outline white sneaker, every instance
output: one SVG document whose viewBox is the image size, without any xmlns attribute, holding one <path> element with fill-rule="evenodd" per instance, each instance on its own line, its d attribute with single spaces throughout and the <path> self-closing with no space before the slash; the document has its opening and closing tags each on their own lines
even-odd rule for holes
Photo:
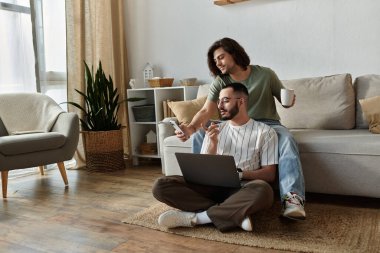
<svg viewBox="0 0 380 253">
<path fill-rule="evenodd" d="M 304 202 L 302 198 L 296 194 L 292 192 L 288 192 L 285 196 L 283 200 L 283 216 L 291 219 L 298 220 L 303 220 L 306 218 L 306 214 L 304 208 Z"/>
<path fill-rule="evenodd" d="M 250 217 L 246 217 L 242 222 L 240 227 L 244 230 L 247 231 L 253 231 L 253 222 L 251 218 Z"/>
<path fill-rule="evenodd" d="M 187 212 L 176 210 L 168 210 L 160 215 L 158 219 L 159 226 L 163 226 L 168 228 L 183 227 L 193 227 L 196 223 L 196 214 L 192 212 Z"/>
</svg>

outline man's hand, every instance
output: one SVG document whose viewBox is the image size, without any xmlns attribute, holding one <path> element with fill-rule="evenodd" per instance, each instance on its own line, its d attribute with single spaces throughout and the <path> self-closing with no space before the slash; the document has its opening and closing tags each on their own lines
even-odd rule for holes
<svg viewBox="0 0 380 253">
<path fill-rule="evenodd" d="M 178 138 L 183 142 L 184 142 L 189 139 L 191 135 L 195 132 L 195 128 L 188 125 L 186 125 L 182 123 L 179 127 L 180 127 L 183 133 L 180 133 L 182 132 L 176 130 L 175 133 L 177 137 Z"/>
<path fill-rule="evenodd" d="M 215 154 L 217 153 L 218 137 L 220 131 L 219 129 L 219 125 L 214 123 L 210 123 L 212 124 L 207 128 L 202 125 L 202 126 L 210 140 L 210 143 L 208 147 L 207 148 L 207 153 L 210 154 Z"/>
<path fill-rule="evenodd" d="M 218 137 L 219 133 L 219 125 L 212 122 L 208 128 L 202 126 L 204 129 L 206 133 L 209 137 L 211 142 L 217 144 Z"/>
</svg>

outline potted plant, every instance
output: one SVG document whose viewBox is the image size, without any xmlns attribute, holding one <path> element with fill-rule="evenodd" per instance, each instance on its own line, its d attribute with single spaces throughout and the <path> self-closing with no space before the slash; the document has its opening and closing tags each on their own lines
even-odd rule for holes
<svg viewBox="0 0 380 253">
<path fill-rule="evenodd" d="M 116 170 L 125 168 L 121 125 L 118 121 L 118 113 L 120 105 L 123 101 L 119 101 L 119 94 L 117 89 L 113 85 L 113 81 L 111 77 L 107 78 L 102 68 L 101 60 L 95 75 L 93 73 L 93 67 L 91 71 L 85 61 L 85 77 L 86 91 L 82 92 L 76 89 L 74 90 L 79 93 L 84 100 L 85 105 L 83 106 L 75 102 L 66 102 L 78 108 L 84 115 L 80 120 L 82 128 L 82 134 L 83 142 L 86 158 L 86 164 L 88 169 L 93 170 Z"/>
</svg>

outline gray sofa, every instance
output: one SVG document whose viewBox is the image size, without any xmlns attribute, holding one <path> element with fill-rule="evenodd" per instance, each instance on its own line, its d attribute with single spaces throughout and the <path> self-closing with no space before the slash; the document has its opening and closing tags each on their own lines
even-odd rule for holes
<svg viewBox="0 0 380 253">
<path fill-rule="evenodd" d="M 289 109 L 283 108 L 276 100 L 276 105 L 283 125 L 289 128 L 298 143 L 305 181 L 306 192 L 362 196 L 380 198 L 380 135 L 369 132 L 368 125 L 362 111 L 359 100 L 376 96 L 380 96 L 380 75 L 369 75 L 357 77 L 353 84 L 350 73 L 331 76 L 283 81 L 284 85 L 295 90 L 296 96 L 296 105 Z M 173 129 L 164 124 L 159 124 L 160 147 L 163 170 L 166 175 L 180 175 L 181 173 L 173 152 L 191 152 L 191 141 L 181 142 L 174 135 Z M 198 96 L 204 95 L 206 84 L 199 92 Z"/>
</svg>

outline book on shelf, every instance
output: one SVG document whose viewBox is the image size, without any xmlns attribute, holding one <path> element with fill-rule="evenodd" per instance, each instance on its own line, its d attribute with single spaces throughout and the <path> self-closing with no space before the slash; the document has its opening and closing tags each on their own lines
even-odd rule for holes
<svg viewBox="0 0 380 253">
<path fill-rule="evenodd" d="M 162 101 L 163 105 L 163 118 L 167 118 L 168 116 L 168 105 L 166 100 L 164 100 Z"/>
<path fill-rule="evenodd" d="M 175 117 L 175 115 L 169 106 L 169 102 L 173 102 L 172 101 L 168 99 L 169 100 L 163 100 L 163 116 L 164 118 L 171 117 Z"/>
</svg>

